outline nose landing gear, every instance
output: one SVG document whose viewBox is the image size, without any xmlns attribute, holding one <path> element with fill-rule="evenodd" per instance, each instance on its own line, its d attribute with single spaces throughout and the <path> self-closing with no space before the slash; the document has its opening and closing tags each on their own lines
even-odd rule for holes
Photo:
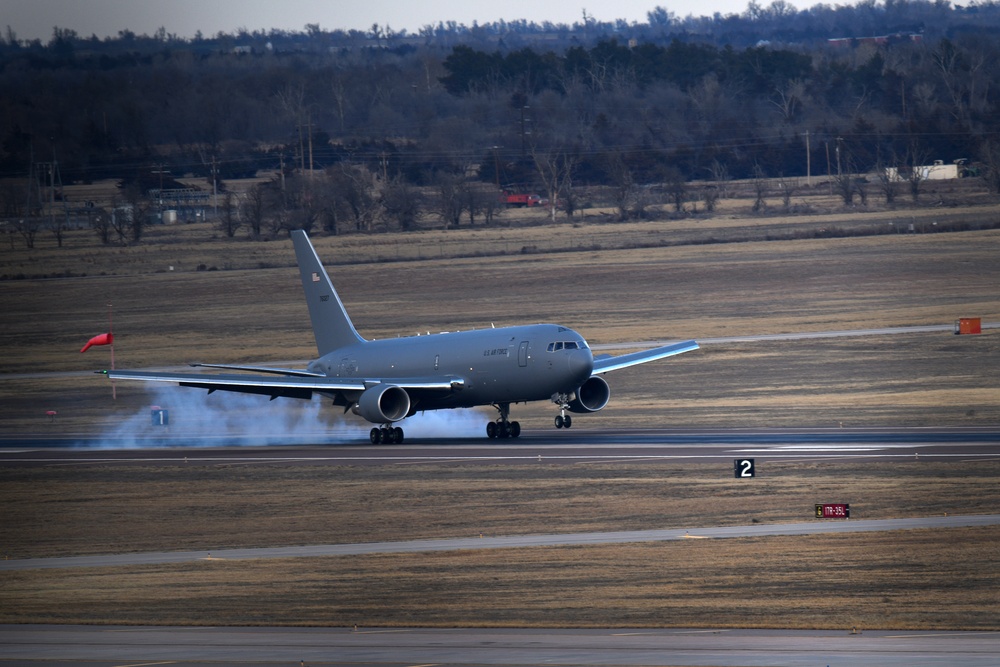
<svg viewBox="0 0 1000 667">
<path fill-rule="evenodd" d="M 551 398 L 552 402 L 560 406 L 560 414 L 555 417 L 554 424 L 557 429 L 568 428 L 572 427 L 572 417 L 565 412 L 569 406 L 569 401 L 571 397 L 567 395 L 556 393 Z"/>
<path fill-rule="evenodd" d="M 572 425 L 572 417 L 566 414 L 564 409 L 561 414 L 556 416 L 554 420 L 555 427 L 558 429 L 565 428 L 569 429 Z"/>
<path fill-rule="evenodd" d="M 519 437 L 521 430 L 519 422 L 515 421 L 509 421 L 510 403 L 501 403 L 493 405 L 500 413 L 498 420 L 487 423 L 486 431 L 488 438 L 493 439 L 499 438 L 502 439 Z"/>
</svg>

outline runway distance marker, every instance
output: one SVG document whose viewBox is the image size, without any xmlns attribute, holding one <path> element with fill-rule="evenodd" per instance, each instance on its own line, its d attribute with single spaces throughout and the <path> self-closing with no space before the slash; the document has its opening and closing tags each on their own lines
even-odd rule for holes
<svg viewBox="0 0 1000 667">
<path fill-rule="evenodd" d="M 751 478 L 755 477 L 755 460 L 752 458 L 748 458 L 744 459 L 734 459 L 734 478 Z"/>
</svg>

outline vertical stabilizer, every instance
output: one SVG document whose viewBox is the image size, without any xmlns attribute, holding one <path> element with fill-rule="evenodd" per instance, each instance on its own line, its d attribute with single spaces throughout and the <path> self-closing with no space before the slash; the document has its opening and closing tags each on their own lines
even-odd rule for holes
<svg viewBox="0 0 1000 667">
<path fill-rule="evenodd" d="M 337 349 L 364 341 L 355 329 L 336 291 L 306 233 L 301 230 L 293 230 L 291 234 L 318 350 L 321 356 Z"/>
</svg>

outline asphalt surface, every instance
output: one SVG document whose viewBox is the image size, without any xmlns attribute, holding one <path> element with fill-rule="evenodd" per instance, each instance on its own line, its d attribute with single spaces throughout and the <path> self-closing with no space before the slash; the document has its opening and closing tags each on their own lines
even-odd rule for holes
<svg viewBox="0 0 1000 667">
<path fill-rule="evenodd" d="M 784 667 L 821 666 L 848 667 L 879 665 L 889 667 L 996 667 L 1000 648 L 1000 633 L 940 632 L 765 631 L 706 629 L 655 630 L 641 629 L 538 630 L 506 629 L 272 628 L 29 626 L 0 626 L 0 665 L 130 667 L 175 664 L 199 666 L 257 665 L 263 667 L 304 665 L 314 667 L 333 665 L 365 666 L 500 665 L 507 667 L 566 665 L 620 666 L 632 665 Z"/>
<path fill-rule="evenodd" d="M 912 529 L 937 529 L 992 525 L 1000 525 L 1000 514 L 983 515 L 958 515 L 877 520 L 827 520 L 786 524 L 758 524 L 722 527 L 578 533 L 422 540 L 393 542 L 310 545 L 286 547 L 226 549 L 211 551 L 154 552 L 53 558 L 13 559 L 0 561 L 0 571 L 77 568 L 82 567 L 114 567 L 213 560 L 265 559 L 429 552 L 510 548 L 568 546 L 665 541 L 688 539 L 720 539 L 742 537 L 763 537 L 783 535 L 809 535 L 831 533 L 877 532 Z"/>
<path fill-rule="evenodd" d="M 568 429 L 524 430 L 520 438 L 492 441 L 485 438 L 408 438 L 404 444 L 373 446 L 358 437 L 337 443 L 320 434 L 281 438 L 266 446 L 232 446 L 232 436 L 190 439 L 181 435 L 141 439 L 141 450 L 109 439 L 33 437 L 0 438 L 0 465 L 108 464 L 175 465 L 349 465 L 432 464 L 558 463 L 685 460 L 698 461 L 751 457 L 767 461 L 786 461 L 808 459 L 879 459 L 994 460 L 1000 457 L 1000 426 L 956 428 L 726 429 L 630 429 L 626 430 Z"/>
</svg>

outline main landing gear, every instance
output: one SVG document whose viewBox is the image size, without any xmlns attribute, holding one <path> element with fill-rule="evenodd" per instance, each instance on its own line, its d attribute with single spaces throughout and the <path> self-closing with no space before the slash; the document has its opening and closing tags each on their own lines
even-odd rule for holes
<svg viewBox="0 0 1000 667">
<path fill-rule="evenodd" d="M 556 416 L 554 420 L 555 427 L 558 429 L 565 428 L 569 429 L 572 425 L 572 417 L 566 414 L 564 409 L 561 414 Z"/>
<path fill-rule="evenodd" d="M 490 439 L 494 439 L 498 438 L 502 439 L 519 437 L 521 430 L 519 422 L 515 421 L 509 421 L 510 403 L 493 404 L 498 410 L 500 414 L 499 418 L 495 421 L 488 423 L 486 429 L 487 435 Z"/>
<path fill-rule="evenodd" d="M 403 442 L 404 438 L 404 433 L 402 427 L 392 427 L 390 424 L 385 426 L 372 428 L 370 432 L 370 440 L 371 444 L 399 444 Z"/>
</svg>

